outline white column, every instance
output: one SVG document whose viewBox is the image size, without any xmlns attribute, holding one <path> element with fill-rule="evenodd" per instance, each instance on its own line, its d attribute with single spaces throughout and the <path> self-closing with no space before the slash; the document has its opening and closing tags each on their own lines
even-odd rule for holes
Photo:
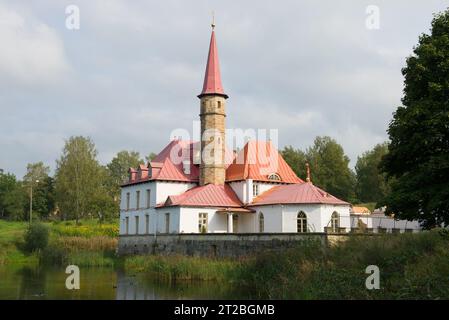
<svg viewBox="0 0 449 320">
<path fill-rule="evenodd" d="M 252 202 L 253 200 L 253 180 L 251 179 L 247 179 L 246 182 L 246 193 L 245 204 L 248 204 Z"/>
<path fill-rule="evenodd" d="M 227 216 L 228 214 L 228 223 L 227 232 L 229 233 L 233 233 L 233 217 L 232 213 L 228 213 Z"/>
</svg>

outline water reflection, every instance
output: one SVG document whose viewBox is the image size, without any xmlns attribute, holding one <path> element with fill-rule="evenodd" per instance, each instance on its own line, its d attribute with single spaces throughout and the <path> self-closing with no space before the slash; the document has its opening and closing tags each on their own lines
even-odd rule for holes
<svg viewBox="0 0 449 320">
<path fill-rule="evenodd" d="M 0 268 L 0 299 L 8 299 L 12 300 L 19 299 L 33 300 L 37 299 L 78 300 L 153 300 L 176 299 L 245 299 L 245 293 L 229 284 L 220 284 L 213 282 L 162 282 L 141 274 L 136 275 L 110 269 L 96 268 L 80 268 L 80 290 L 69 290 L 65 288 L 65 282 L 67 275 L 64 268 Z"/>
</svg>

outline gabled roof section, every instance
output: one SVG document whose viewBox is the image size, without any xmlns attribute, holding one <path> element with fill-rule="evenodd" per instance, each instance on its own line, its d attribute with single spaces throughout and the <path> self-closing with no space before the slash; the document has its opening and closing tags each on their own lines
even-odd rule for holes
<svg viewBox="0 0 449 320">
<path fill-rule="evenodd" d="M 305 183 L 296 184 L 282 185 L 274 187 L 263 193 L 253 200 L 250 206 L 279 204 L 322 204 L 345 205 L 349 205 L 349 203 L 339 199 L 334 196 L 315 186 L 310 182 L 303 182 Z"/>
<path fill-rule="evenodd" d="M 303 182 L 293 171 L 270 141 L 249 141 L 242 150 L 238 153 L 233 162 L 226 170 L 226 181 L 236 181 L 250 179 L 260 181 L 273 182 L 273 179 L 269 179 L 270 175 L 277 174 L 281 180 L 274 182 L 293 183 L 301 183 Z"/>
<path fill-rule="evenodd" d="M 131 179 L 122 186 L 124 186 L 154 180 L 175 181 L 196 183 L 199 179 L 200 147 L 199 142 L 194 142 L 186 140 L 172 140 L 152 161 L 148 163 L 148 166 L 140 165 L 139 170 L 145 174 L 141 177 L 137 174 L 137 170 L 130 168 L 130 173 Z M 234 155 L 233 152 L 226 148 L 225 151 L 225 167 L 228 167 L 234 159 Z"/>
<path fill-rule="evenodd" d="M 220 185 L 209 184 L 192 188 L 180 195 L 169 196 L 166 201 L 157 207 L 174 206 L 181 206 L 204 207 L 238 208 L 243 206 L 242 202 L 240 201 L 235 193 L 229 185 Z"/>
</svg>

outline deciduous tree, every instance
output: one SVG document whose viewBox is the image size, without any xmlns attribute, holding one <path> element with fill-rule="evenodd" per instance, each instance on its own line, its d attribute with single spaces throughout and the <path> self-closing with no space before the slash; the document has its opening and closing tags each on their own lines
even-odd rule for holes
<svg viewBox="0 0 449 320">
<path fill-rule="evenodd" d="M 449 10 L 434 17 L 430 34 L 421 35 L 418 46 L 414 50 L 414 54 L 407 59 L 407 65 L 402 71 L 405 78 L 404 95 L 402 101 L 402 106 L 398 107 L 390 124 L 388 131 L 391 142 L 389 146 L 389 153 L 383 158 L 382 167 L 389 177 L 396 179 L 391 186 L 392 190 L 386 201 L 388 211 L 403 219 L 419 219 L 427 228 L 443 224 L 449 225 L 449 79 Z"/>
</svg>

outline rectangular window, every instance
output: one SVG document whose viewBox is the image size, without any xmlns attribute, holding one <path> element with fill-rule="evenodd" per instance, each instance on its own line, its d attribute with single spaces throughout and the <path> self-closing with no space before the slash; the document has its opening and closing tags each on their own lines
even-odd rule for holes
<svg viewBox="0 0 449 320">
<path fill-rule="evenodd" d="M 148 189 L 146 191 L 147 196 L 146 194 L 146 207 L 149 208 L 150 208 L 151 204 L 151 191 L 152 190 Z"/>
<path fill-rule="evenodd" d="M 136 216 L 135 219 L 135 233 L 136 235 L 139 234 L 139 216 Z"/>
<path fill-rule="evenodd" d="M 126 217 L 125 220 L 125 234 L 128 235 L 129 233 L 129 217 Z"/>
<path fill-rule="evenodd" d="M 148 213 L 146 216 L 145 227 L 146 225 L 146 234 L 149 234 L 150 232 L 150 221 Z"/>
<path fill-rule="evenodd" d="M 169 233 L 170 231 L 170 213 L 166 213 L 165 216 L 165 233 Z"/>
<path fill-rule="evenodd" d="M 126 195 L 126 210 L 129 210 L 130 208 L 130 195 L 129 191 Z"/>
<path fill-rule="evenodd" d="M 253 197 L 254 197 L 258 196 L 259 192 L 259 185 L 255 183 L 253 185 Z"/>
<path fill-rule="evenodd" d="M 138 210 L 140 207 L 140 191 L 136 191 L 136 209 Z"/>
<path fill-rule="evenodd" d="M 199 213 L 199 233 L 207 233 L 208 229 L 208 214 L 206 213 Z"/>
</svg>

